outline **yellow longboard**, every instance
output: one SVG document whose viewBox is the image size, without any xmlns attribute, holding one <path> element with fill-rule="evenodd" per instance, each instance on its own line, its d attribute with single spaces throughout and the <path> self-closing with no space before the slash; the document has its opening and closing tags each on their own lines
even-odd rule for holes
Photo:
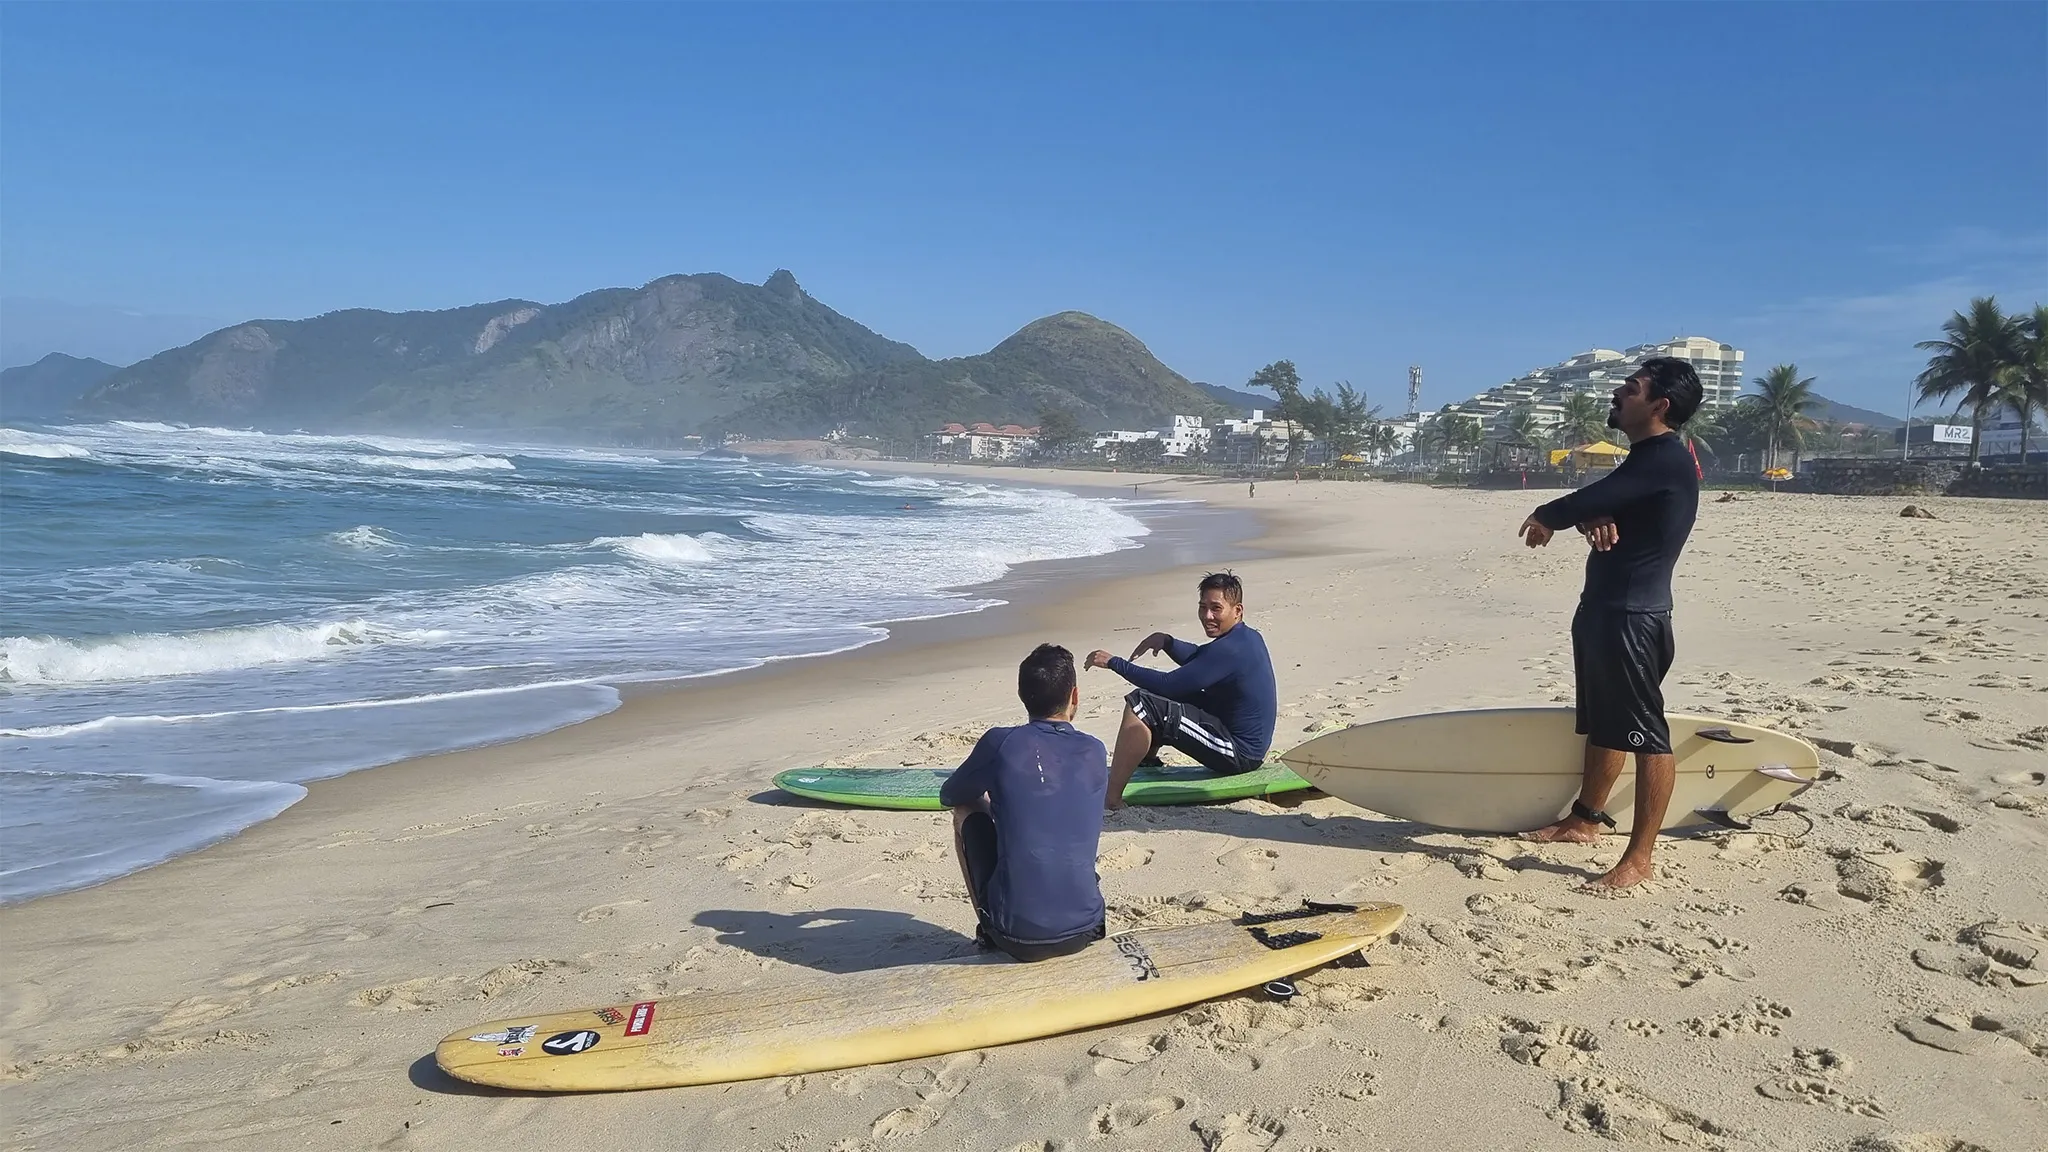
<svg viewBox="0 0 2048 1152">
<path fill-rule="evenodd" d="M 1398 904 L 1372 903 L 1336 912 L 1314 905 L 1280 916 L 1116 934 L 1074 955 L 1027 964 L 991 953 L 940 963 L 802 980 L 722 995 L 713 992 L 481 1023 L 443 1039 L 435 1060 L 447 1074 L 472 1083 L 538 1091 L 604 1091 L 730 1082 L 919 1058 L 1026 1040 L 1148 1015 L 1279 980 L 1357 951 L 1396 929 L 1406 914 Z"/>
</svg>

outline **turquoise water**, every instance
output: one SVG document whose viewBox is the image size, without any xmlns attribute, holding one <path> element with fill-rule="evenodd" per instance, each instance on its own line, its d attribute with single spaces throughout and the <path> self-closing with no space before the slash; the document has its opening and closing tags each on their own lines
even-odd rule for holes
<svg viewBox="0 0 2048 1152">
<path fill-rule="evenodd" d="M 882 638 L 884 622 L 978 610 L 993 602 L 971 590 L 1025 561 L 1098 554 L 1134 546 L 1146 530 L 1125 505 L 1061 493 L 694 456 L 369 437 L 287 435 L 126 423 L 0 429 L 0 901 L 99 882 L 190 850 L 278 813 L 304 795 L 303 782 L 403 758 L 517 738 L 590 718 L 617 706 L 619 683 L 710 675 L 784 658 L 846 650 Z"/>
</svg>

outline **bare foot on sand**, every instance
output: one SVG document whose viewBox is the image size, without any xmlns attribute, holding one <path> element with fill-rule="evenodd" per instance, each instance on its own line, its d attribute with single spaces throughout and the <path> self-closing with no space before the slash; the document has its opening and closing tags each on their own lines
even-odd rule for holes
<svg viewBox="0 0 2048 1152">
<path fill-rule="evenodd" d="M 1637 861 L 1624 857 L 1613 869 L 1583 886 L 1585 891 L 1600 893 L 1616 891 L 1634 886 L 1652 878 L 1654 874 L 1654 866 L 1648 861 Z"/>
<path fill-rule="evenodd" d="M 1537 830 L 1521 833 L 1519 838 L 1525 841 L 1545 843 L 1563 843 L 1592 844 L 1597 842 L 1600 834 L 1598 825 L 1582 820 L 1575 816 L 1567 816 L 1553 824 Z"/>
</svg>

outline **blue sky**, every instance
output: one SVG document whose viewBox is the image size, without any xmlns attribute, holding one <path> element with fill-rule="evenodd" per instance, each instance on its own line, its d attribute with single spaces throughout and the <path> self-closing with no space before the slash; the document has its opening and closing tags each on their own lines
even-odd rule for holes
<svg viewBox="0 0 2048 1152">
<path fill-rule="evenodd" d="M 934 357 L 983 351 L 1034 317 L 1073 307 L 1124 325 L 1187 376 L 1235 385 L 1270 359 L 1294 358 L 1311 384 L 1347 379 L 1397 409 L 1409 363 L 1424 365 L 1429 404 L 1457 398 L 1587 347 L 1701 333 L 1744 346 L 1755 369 L 1794 360 L 1833 398 L 1898 412 L 1923 339 L 1973 294 L 1995 292 L 2014 309 L 2048 299 L 2048 6 L 2034 3 L 1447 5 L 752 5 L 7 5 L 0 9 L 0 280 L 12 347 L 58 302 L 218 320 L 304 316 L 340 307 L 435 308 L 517 296 L 548 302 L 675 272 L 720 271 L 754 283 L 787 266 L 817 299 Z"/>
</svg>

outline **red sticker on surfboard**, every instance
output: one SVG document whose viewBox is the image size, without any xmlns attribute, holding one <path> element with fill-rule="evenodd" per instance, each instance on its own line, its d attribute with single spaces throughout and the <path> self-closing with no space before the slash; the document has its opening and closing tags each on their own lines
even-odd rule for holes
<svg viewBox="0 0 2048 1152">
<path fill-rule="evenodd" d="M 632 1006 L 629 1023 L 623 1034 L 627 1036 L 644 1036 L 649 1030 L 653 1021 L 655 1008 L 655 1002 L 639 1002 Z"/>
</svg>

